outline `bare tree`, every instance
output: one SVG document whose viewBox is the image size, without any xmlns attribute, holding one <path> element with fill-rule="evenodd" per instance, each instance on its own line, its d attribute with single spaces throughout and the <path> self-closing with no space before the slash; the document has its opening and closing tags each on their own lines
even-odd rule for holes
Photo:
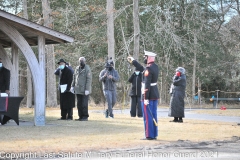
<svg viewBox="0 0 240 160">
<path fill-rule="evenodd" d="M 53 45 L 49 45 L 47 46 L 46 47 L 46 62 L 47 80 L 47 98 L 46 96 L 47 103 L 46 101 L 46 106 L 52 107 L 56 107 L 57 105 L 56 84 L 56 80 L 54 75 L 55 67 L 54 69 L 55 63 L 54 51 L 54 47 Z M 48 0 L 42 0 L 42 9 L 44 22 L 44 26 L 49 27 L 47 28 L 52 28 L 52 23 L 51 12 L 50 5 Z"/>
<path fill-rule="evenodd" d="M 197 41 L 196 32 L 192 33 L 194 34 L 194 48 L 193 53 L 194 51 L 193 64 L 193 68 L 192 83 L 192 99 L 194 103 L 194 98 L 196 91 L 195 92 L 196 80 L 196 71 L 197 57 L 196 59 L 197 55 L 197 47 L 196 49 Z"/>
<path fill-rule="evenodd" d="M 139 46 L 140 32 L 139 17 L 139 0 L 133 0 L 133 17 L 134 33 L 134 52 L 133 57 L 138 60 L 139 54 Z"/>
<path fill-rule="evenodd" d="M 107 0 L 107 8 L 106 6 L 107 14 L 107 32 L 108 48 L 108 55 L 110 58 L 111 56 L 114 62 L 115 60 L 115 49 L 114 45 L 115 47 L 114 32 L 114 0 Z"/>
</svg>

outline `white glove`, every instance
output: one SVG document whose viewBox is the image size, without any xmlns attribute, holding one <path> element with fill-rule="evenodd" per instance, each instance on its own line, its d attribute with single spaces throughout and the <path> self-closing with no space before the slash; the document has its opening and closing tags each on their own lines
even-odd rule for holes
<svg viewBox="0 0 240 160">
<path fill-rule="evenodd" d="M 87 90 L 85 90 L 85 95 L 89 95 L 89 91 Z"/>
<path fill-rule="evenodd" d="M 133 63 L 131 62 L 135 59 L 134 58 L 130 56 L 126 59 L 130 62 L 128 63 Z"/>
<path fill-rule="evenodd" d="M 74 87 L 71 87 L 70 92 L 74 93 Z"/>
<path fill-rule="evenodd" d="M 144 101 L 144 105 L 148 105 L 149 104 L 149 100 L 147 99 L 145 100 Z"/>
</svg>

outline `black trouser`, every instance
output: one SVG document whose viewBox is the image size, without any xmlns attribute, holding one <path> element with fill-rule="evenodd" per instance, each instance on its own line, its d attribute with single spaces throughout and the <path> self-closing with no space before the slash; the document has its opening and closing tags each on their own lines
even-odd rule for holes
<svg viewBox="0 0 240 160">
<path fill-rule="evenodd" d="M 69 108 L 71 109 L 61 109 L 61 113 L 62 119 L 67 119 L 65 118 L 69 119 L 72 119 L 73 117 L 73 108 Z"/>
<path fill-rule="evenodd" d="M 80 119 L 84 119 L 89 117 L 88 110 L 88 101 L 89 95 L 83 95 L 77 94 L 77 101 L 78 115 Z"/>
<path fill-rule="evenodd" d="M 136 115 L 136 109 L 137 111 L 137 115 L 138 117 L 142 117 L 142 113 L 141 102 L 141 97 L 135 96 L 131 96 L 131 109 L 130 113 L 132 117 L 135 117 Z"/>
</svg>

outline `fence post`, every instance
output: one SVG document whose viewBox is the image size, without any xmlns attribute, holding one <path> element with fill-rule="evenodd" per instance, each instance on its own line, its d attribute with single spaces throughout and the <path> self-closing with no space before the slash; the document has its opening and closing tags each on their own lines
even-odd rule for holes
<svg viewBox="0 0 240 160">
<path fill-rule="evenodd" d="M 216 90 L 217 91 L 217 95 L 216 106 L 216 110 L 218 106 L 218 91 L 219 91 L 221 90 Z"/>
</svg>

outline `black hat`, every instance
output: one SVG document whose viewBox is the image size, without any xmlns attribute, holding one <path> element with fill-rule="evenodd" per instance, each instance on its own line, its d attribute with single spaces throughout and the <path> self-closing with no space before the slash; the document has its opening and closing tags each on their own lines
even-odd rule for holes
<svg viewBox="0 0 240 160">
<path fill-rule="evenodd" d="M 106 63 L 105 66 L 107 68 L 111 67 L 111 64 L 110 63 Z"/>
<path fill-rule="evenodd" d="M 62 62 L 67 63 L 63 60 L 65 59 L 60 59 L 58 63 L 57 64 L 61 63 Z"/>
<path fill-rule="evenodd" d="M 110 67 L 114 65 L 112 58 L 111 56 L 106 62 L 105 65 L 106 68 Z"/>
</svg>

